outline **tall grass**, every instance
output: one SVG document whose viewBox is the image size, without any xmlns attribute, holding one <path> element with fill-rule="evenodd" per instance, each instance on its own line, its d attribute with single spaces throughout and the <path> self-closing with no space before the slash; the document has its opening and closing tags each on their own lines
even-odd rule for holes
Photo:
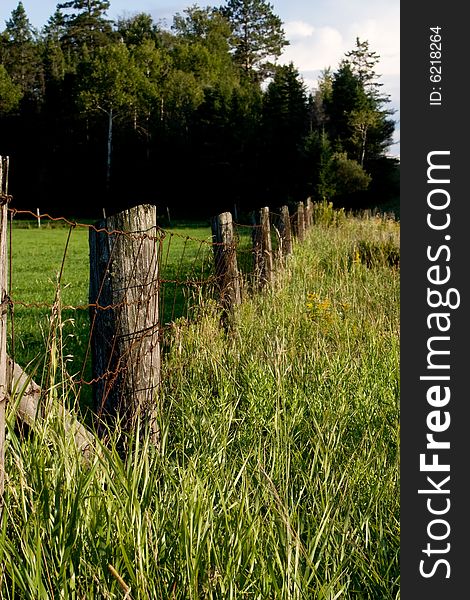
<svg viewBox="0 0 470 600">
<path fill-rule="evenodd" d="M 399 273 L 384 257 L 366 265 L 358 251 L 363 240 L 376 244 L 398 243 L 398 226 L 384 219 L 343 219 L 332 228 L 317 224 L 270 289 L 246 301 L 233 316 L 231 327 L 225 330 L 213 301 L 202 303 L 196 321 L 175 321 L 163 369 L 160 449 L 152 447 L 143 427 L 128 442 L 129 452 L 123 459 L 115 444 L 119 431 L 110 431 L 89 465 L 82 461 L 66 435 L 60 418 L 51 410 L 46 421 L 30 435 L 21 438 L 10 417 L 6 448 L 7 466 L 6 494 L 0 532 L 0 597 L 27 598 L 241 599 L 395 599 L 399 597 L 399 501 L 398 484 L 399 436 L 398 373 Z"/>
</svg>

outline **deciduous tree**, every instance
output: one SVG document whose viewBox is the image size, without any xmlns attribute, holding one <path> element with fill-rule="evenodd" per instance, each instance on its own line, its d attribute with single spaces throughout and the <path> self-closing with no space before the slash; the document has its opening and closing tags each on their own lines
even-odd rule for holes
<svg viewBox="0 0 470 600">
<path fill-rule="evenodd" d="M 81 76 L 81 89 L 78 99 L 85 112 L 92 113 L 101 113 L 105 115 L 107 120 L 107 147 L 106 176 L 107 192 L 110 188 L 113 135 L 113 123 L 116 118 L 121 117 L 124 113 L 131 115 L 137 101 L 137 89 L 139 82 L 139 72 L 124 43 L 113 43 L 98 49 L 93 59 L 89 63 L 84 64 Z"/>
</svg>

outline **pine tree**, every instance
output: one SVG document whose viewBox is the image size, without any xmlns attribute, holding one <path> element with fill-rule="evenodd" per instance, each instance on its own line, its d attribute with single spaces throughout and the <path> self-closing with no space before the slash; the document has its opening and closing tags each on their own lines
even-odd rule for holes
<svg viewBox="0 0 470 600">
<path fill-rule="evenodd" d="M 296 140 L 305 133 L 308 114 L 307 103 L 307 97 L 305 85 L 300 76 L 299 72 L 292 62 L 288 65 L 279 67 L 267 89 L 264 98 L 264 120 L 270 131 L 284 132 L 283 138 L 288 136 Z"/>
<path fill-rule="evenodd" d="M 331 99 L 333 80 L 333 76 L 331 72 L 331 68 L 328 67 L 322 71 L 317 81 L 317 89 L 311 94 L 310 101 L 311 131 L 316 130 L 323 130 L 328 118 L 326 110 L 326 106 Z"/>
<path fill-rule="evenodd" d="M 389 102 L 389 96 L 385 95 L 380 95 L 379 91 L 383 84 L 377 81 L 380 76 L 375 71 L 375 67 L 380 60 L 380 56 L 375 52 L 370 50 L 368 40 L 362 41 L 357 36 L 356 41 L 356 47 L 352 50 L 345 53 L 345 62 L 350 65 L 352 73 L 356 76 L 361 83 L 368 97 L 380 103 Z"/>
<path fill-rule="evenodd" d="M 42 73 L 36 33 L 29 20 L 21 0 L 16 9 L 12 10 L 11 17 L 6 23 L 6 28 L 2 35 L 1 46 L 1 61 L 10 76 L 13 83 L 18 86 L 22 94 L 31 97 L 39 97 L 42 91 Z"/>
<path fill-rule="evenodd" d="M 110 5 L 110 1 L 96 0 L 71 0 L 57 6 L 58 11 L 63 12 L 63 20 L 65 31 L 63 38 L 63 42 L 68 46 L 79 52 L 85 47 L 91 52 L 104 45 L 108 42 L 112 34 L 111 22 L 105 16 Z"/>
<path fill-rule="evenodd" d="M 362 166 L 367 159 L 376 158 L 383 154 L 390 143 L 394 128 L 394 123 L 388 118 L 394 113 L 384 107 L 390 100 L 390 96 L 379 92 L 383 84 L 377 80 L 381 77 L 375 72 L 375 67 L 380 60 L 380 56 L 375 52 L 370 50 L 368 41 L 361 41 L 356 37 L 356 47 L 345 54 L 347 63 L 350 67 L 352 72 L 361 84 L 367 99 L 352 111 L 349 116 L 349 124 L 352 131 L 352 140 L 359 149 L 359 161 Z"/>
<path fill-rule="evenodd" d="M 63 13 L 60 8 L 56 8 L 56 10 L 52 16 L 49 19 L 43 30 L 43 34 L 46 39 L 51 40 L 56 42 L 60 42 L 65 35 L 66 31 L 65 21 L 65 17 Z"/>
<path fill-rule="evenodd" d="M 350 120 L 351 113 L 369 106 L 370 104 L 362 84 L 353 72 L 349 63 L 342 61 L 337 71 L 334 73 L 331 88 L 331 94 L 325 98 L 325 107 L 327 120 L 326 124 L 326 128 L 330 138 L 334 145 L 335 149 L 348 152 L 348 154 L 353 155 L 355 151 L 355 147 L 351 140 L 352 132 Z"/>
<path fill-rule="evenodd" d="M 272 193 L 277 195 L 280 202 L 284 201 L 288 198 L 300 198 L 303 192 L 302 185 L 304 178 L 303 146 L 309 127 L 309 111 L 308 100 L 305 85 L 297 69 L 291 64 L 279 67 L 265 93 L 263 103 L 263 140 L 265 144 L 264 158 L 266 163 L 265 172 L 269 173 L 268 178 L 272 186 Z"/>
<path fill-rule="evenodd" d="M 51 16 L 43 30 L 43 62 L 45 74 L 46 86 L 51 81 L 56 82 L 60 81 L 64 78 L 66 70 L 66 61 L 61 42 L 65 35 L 65 21 L 64 16 L 60 9 L 56 9 L 55 13 Z"/>
<path fill-rule="evenodd" d="M 388 165 L 391 160 L 386 155 L 386 151 L 391 142 L 395 124 L 390 118 L 391 112 L 384 107 L 389 101 L 389 96 L 380 93 L 380 83 L 375 68 L 380 58 L 376 53 L 370 50 L 368 42 L 361 42 L 357 37 L 355 49 L 347 53 L 333 76 L 331 92 L 325 104 L 326 120 L 325 127 L 332 145 L 334 170 L 343 181 L 336 181 L 336 194 L 345 196 L 349 193 L 367 190 L 371 196 L 383 187 L 384 174 L 395 170 L 395 163 Z"/>
<path fill-rule="evenodd" d="M 226 6 L 220 9 L 222 13 L 228 20 L 232 29 L 232 47 L 236 63 L 249 75 L 257 81 L 262 81 L 274 73 L 274 61 L 280 56 L 284 47 L 290 43 L 286 40 L 281 19 L 273 12 L 273 6 L 265 0 L 228 0 Z"/>
</svg>

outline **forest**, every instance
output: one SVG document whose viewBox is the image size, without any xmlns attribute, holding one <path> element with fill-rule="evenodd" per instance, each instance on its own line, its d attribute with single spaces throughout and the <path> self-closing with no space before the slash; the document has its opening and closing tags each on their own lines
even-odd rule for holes
<svg viewBox="0 0 470 600">
<path fill-rule="evenodd" d="M 326 65 L 314 89 L 308 89 L 295 64 L 281 65 L 278 60 L 289 41 L 273 6 L 265 0 L 227 0 L 219 7 L 190 6 L 174 16 L 171 26 L 155 22 L 149 14 L 138 13 L 111 21 L 107 15 L 111 2 L 99 0 L 71 0 L 60 4 L 40 32 L 32 26 L 21 1 L 0 32 L 0 155 L 10 155 L 10 186 L 13 207 L 92 219 L 101 217 L 103 209 L 109 212 L 148 202 L 177 218 L 204 218 L 229 209 L 242 214 L 264 205 L 274 207 L 303 200 L 310 195 L 315 201 L 328 200 L 338 207 L 365 208 L 395 200 L 399 194 L 399 160 L 387 155 L 394 129 L 393 113 L 376 69 L 381 59 L 365 40 L 356 39 L 356 43 L 335 68 Z"/>
</svg>

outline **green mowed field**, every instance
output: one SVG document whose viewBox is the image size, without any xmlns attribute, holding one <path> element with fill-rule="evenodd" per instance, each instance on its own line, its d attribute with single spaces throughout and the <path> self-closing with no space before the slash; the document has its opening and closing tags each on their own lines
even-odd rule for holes
<svg viewBox="0 0 470 600">
<path fill-rule="evenodd" d="M 60 296 L 62 304 L 74 307 L 87 306 L 88 300 L 89 267 L 87 258 L 88 254 L 88 229 L 76 228 L 72 231 L 67 245 L 70 230 L 61 227 L 24 228 L 18 228 L 14 226 L 11 232 L 11 294 L 14 304 L 13 322 L 10 326 L 10 351 L 18 363 L 29 370 L 41 372 L 46 354 L 53 306 L 58 288 L 59 275 L 62 270 Z M 62 310 L 63 328 L 63 335 L 66 340 L 65 351 L 73 360 L 71 372 L 81 371 L 86 349 L 89 327 L 88 310 L 67 308 Z"/>
</svg>

